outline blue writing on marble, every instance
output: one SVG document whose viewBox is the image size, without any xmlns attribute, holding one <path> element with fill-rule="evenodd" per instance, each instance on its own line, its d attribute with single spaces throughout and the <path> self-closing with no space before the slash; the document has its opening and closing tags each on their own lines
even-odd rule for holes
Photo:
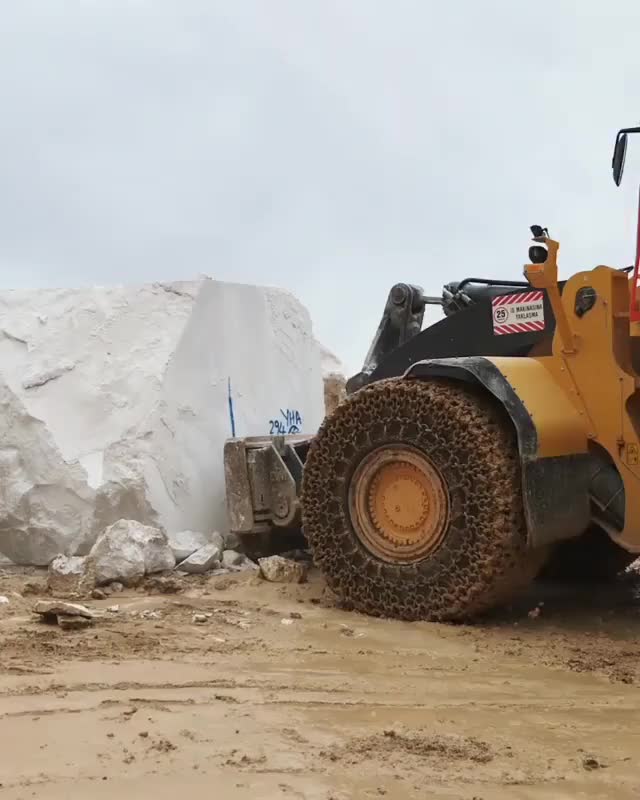
<svg viewBox="0 0 640 800">
<path fill-rule="evenodd" d="M 284 435 L 300 433 L 302 422 L 302 417 L 298 410 L 286 408 L 288 409 L 280 409 L 280 416 L 270 420 L 269 421 L 270 428 L 269 435 Z"/>
</svg>

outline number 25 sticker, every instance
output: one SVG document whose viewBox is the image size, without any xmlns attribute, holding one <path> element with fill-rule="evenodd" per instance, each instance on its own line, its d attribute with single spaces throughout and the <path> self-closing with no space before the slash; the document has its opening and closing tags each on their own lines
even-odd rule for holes
<svg viewBox="0 0 640 800">
<path fill-rule="evenodd" d="M 508 313 L 506 309 L 502 307 L 498 307 L 494 309 L 494 321 L 499 324 L 504 323 L 508 317 Z"/>
</svg>

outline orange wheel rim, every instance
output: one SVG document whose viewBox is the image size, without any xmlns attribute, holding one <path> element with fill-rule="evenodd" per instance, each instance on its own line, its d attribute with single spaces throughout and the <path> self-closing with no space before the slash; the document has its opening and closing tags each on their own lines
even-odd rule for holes
<svg viewBox="0 0 640 800">
<path fill-rule="evenodd" d="M 354 529 L 363 545 L 374 555 L 385 562 L 408 564 L 422 560 L 437 549 L 444 537 L 449 524 L 449 497 L 444 479 L 426 455 L 414 447 L 403 445 L 379 448 L 368 454 L 359 464 L 351 480 L 349 490 L 349 510 Z"/>
</svg>

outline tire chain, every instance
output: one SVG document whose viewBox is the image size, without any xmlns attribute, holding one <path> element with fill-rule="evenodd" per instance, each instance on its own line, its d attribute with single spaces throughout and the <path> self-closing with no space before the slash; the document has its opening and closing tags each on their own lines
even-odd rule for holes
<svg viewBox="0 0 640 800">
<path fill-rule="evenodd" d="M 352 395 L 325 419 L 310 447 L 304 469 L 302 491 L 303 529 L 316 563 L 332 589 L 346 605 L 370 615 L 394 617 L 406 620 L 465 621 L 503 602 L 536 576 L 547 553 L 528 550 L 520 481 L 520 466 L 515 430 L 503 409 L 479 389 L 445 380 L 424 381 L 393 379 L 371 384 Z M 451 523 L 439 548 L 422 561 L 411 565 L 392 564 L 377 559 L 362 545 L 351 524 L 347 510 L 349 481 L 359 461 L 371 448 L 401 443 L 410 444 L 424 451 L 443 475 L 450 491 Z"/>
</svg>

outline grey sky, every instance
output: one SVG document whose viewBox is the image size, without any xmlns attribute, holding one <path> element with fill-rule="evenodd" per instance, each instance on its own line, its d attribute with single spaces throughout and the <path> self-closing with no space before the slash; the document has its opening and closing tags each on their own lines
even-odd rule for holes
<svg viewBox="0 0 640 800">
<path fill-rule="evenodd" d="M 626 183 L 617 191 L 610 177 L 610 152 L 616 128 L 640 123 L 640 11 L 636 0 L 519 1 L 338 0 L 4 0 L 0 22 L 0 285 L 5 287 L 128 282 L 188 278 L 204 272 L 221 279 L 279 285 L 294 291 L 312 312 L 317 335 L 355 371 L 364 357 L 390 286 L 398 280 L 417 282 L 434 294 L 444 282 L 472 274 L 519 278 L 528 246 L 528 224 L 542 223 L 561 239 L 563 273 L 598 263 L 629 264 L 634 252 L 636 189 L 640 173 L 640 140 L 631 142 Z"/>
</svg>

